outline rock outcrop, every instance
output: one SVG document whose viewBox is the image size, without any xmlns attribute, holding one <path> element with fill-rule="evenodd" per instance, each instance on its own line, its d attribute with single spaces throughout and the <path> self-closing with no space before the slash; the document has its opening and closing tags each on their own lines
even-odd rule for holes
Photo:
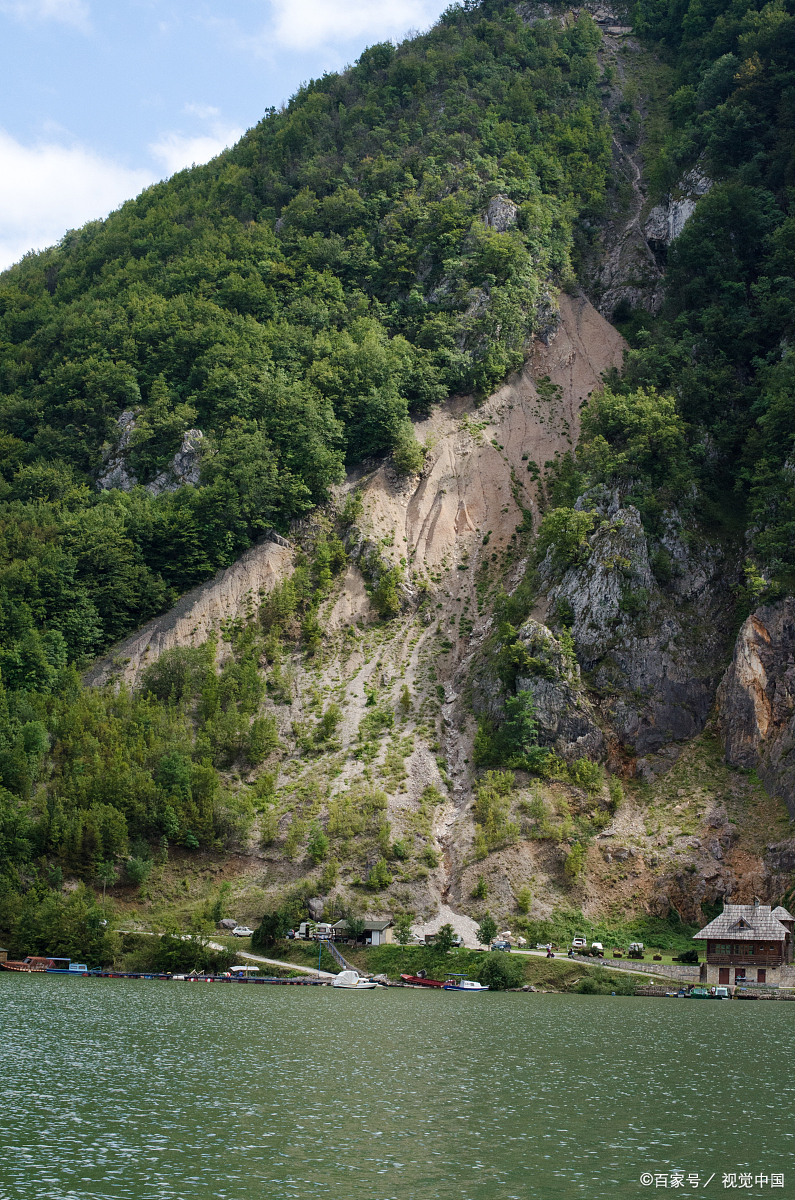
<svg viewBox="0 0 795 1200">
<path fill-rule="evenodd" d="M 184 432 L 180 448 L 174 456 L 166 470 L 157 475 L 145 488 L 153 495 L 158 495 L 164 492 L 175 491 L 188 484 L 195 486 L 199 483 L 204 434 L 199 429 L 191 429 Z"/>
<path fill-rule="evenodd" d="M 706 546 L 691 551 L 672 512 L 661 540 L 670 577 L 662 587 L 652 570 L 647 539 L 637 509 L 623 504 L 617 495 L 603 501 L 594 511 L 594 532 L 589 536 L 586 561 L 570 566 L 556 582 L 552 551 L 539 569 L 548 612 L 570 622 L 577 656 L 590 685 L 604 696 L 603 714 L 623 745 L 641 756 L 659 753 L 668 743 L 686 740 L 702 730 L 713 700 L 728 635 L 731 603 L 725 562 L 719 549 Z M 655 762 L 644 762 L 641 774 L 663 773 L 670 765 L 671 757 L 664 755 Z"/>
<path fill-rule="evenodd" d="M 721 683 L 718 693 L 719 720 L 724 738 L 727 762 L 746 769 L 755 768 L 769 790 L 785 799 L 791 815 L 795 817 L 795 695 L 795 599 L 790 598 L 774 605 L 761 607 L 746 619 L 737 638 L 732 662 Z"/>
<path fill-rule="evenodd" d="M 97 480 L 97 489 L 102 490 L 120 489 L 128 492 L 137 485 L 137 480 L 129 465 L 128 457 L 132 435 L 135 430 L 135 411 L 127 410 L 122 412 L 117 421 L 118 437 L 115 449 L 106 456 L 103 462 L 102 472 Z"/>
<path fill-rule="evenodd" d="M 698 170 L 694 169 L 685 176 L 674 191 L 666 197 L 663 203 L 651 209 L 644 226 L 645 237 L 650 244 L 667 247 L 680 235 L 686 223 L 694 213 L 698 199 L 709 191 L 712 186 L 712 181 Z"/>
<path fill-rule="evenodd" d="M 533 696 L 536 714 L 539 744 L 553 749 L 567 761 L 583 757 L 602 758 L 605 746 L 603 734 L 596 721 L 596 714 L 581 685 L 579 664 L 566 654 L 562 645 L 547 628 L 534 620 L 530 620 L 520 629 L 519 638 L 525 649 L 530 670 L 526 675 L 522 669 L 517 676 L 517 689 L 530 691 Z"/>
<path fill-rule="evenodd" d="M 173 492 L 186 485 L 198 485 L 200 477 L 201 458 L 204 445 L 204 433 L 197 429 L 188 429 L 183 435 L 181 445 L 166 468 L 146 485 L 146 490 L 156 496 L 166 492 Z M 102 490 L 118 489 L 128 492 L 140 484 L 128 460 L 136 424 L 137 412 L 126 409 L 117 420 L 118 434 L 115 448 L 107 453 L 104 459 L 101 473 L 97 479 L 97 489 Z"/>
<path fill-rule="evenodd" d="M 484 222 L 487 227 L 501 233 L 505 232 L 517 223 L 518 206 L 506 196 L 498 194 L 490 200 L 485 213 Z"/>
</svg>

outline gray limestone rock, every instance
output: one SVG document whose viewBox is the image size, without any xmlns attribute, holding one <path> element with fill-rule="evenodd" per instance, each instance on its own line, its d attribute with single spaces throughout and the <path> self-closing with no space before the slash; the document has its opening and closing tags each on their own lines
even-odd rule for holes
<svg viewBox="0 0 795 1200">
<path fill-rule="evenodd" d="M 117 421 L 119 434 L 115 448 L 107 453 L 103 460 L 102 471 L 97 480 L 97 489 L 102 490 L 118 489 L 128 491 L 135 487 L 138 481 L 129 467 L 127 460 L 132 434 L 135 428 L 136 414 L 132 409 L 122 412 Z"/>
<path fill-rule="evenodd" d="M 204 438 L 202 431 L 192 428 L 184 433 L 181 446 L 166 470 L 154 478 L 147 486 L 147 491 L 156 496 L 166 492 L 175 491 L 182 486 L 189 485 L 195 486 L 199 483 L 201 460 Z"/>
<path fill-rule="evenodd" d="M 696 168 L 684 176 L 673 193 L 666 197 L 664 203 L 653 208 L 649 214 L 644 227 L 644 232 L 648 241 L 668 246 L 680 235 L 686 223 L 694 213 L 698 199 L 709 191 L 712 186 L 712 181 Z"/>
<path fill-rule="evenodd" d="M 318 897 L 312 897 L 307 902 L 307 907 L 311 919 L 318 921 L 322 919 L 324 908 L 324 902 L 322 898 Z"/>
<path fill-rule="evenodd" d="M 638 511 L 631 505 L 622 505 L 617 494 L 581 497 L 576 507 L 595 509 L 593 529 L 583 558 L 558 576 L 551 550 L 538 572 L 552 612 L 566 610 L 573 616 L 571 628 L 577 656 L 589 683 L 605 697 L 603 710 L 621 742 L 641 756 L 660 753 L 668 743 L 686 740 L 702 730 L 712 703 L 722 654 L 728 607 L 728 582 L 720 571 L 721 556 L 707 547 L 691 551 L 674 514 L 670 514 L 660 540 L 672 565 L 670 580 L 663 591 L 652 570 L 647 540 Z M 640 769 L 653 778 L 670 768 L 665 755 L 655 761 L 644 759 Z"/>
<path fill-rule="evenodd" d="M 228 930 L 234 929 L 239 923 L 233 918 L 224 918 L 219 921 L 218 926 L 219 929 Z"/>
<path fill-rule="evenodd" d="M 498 194 L 489 201 L 484 218 L 484 222 L 487 227 L 501 233 L 505 232 L 517 223 L 518 206 L 505 195 Z"/>
</svg>

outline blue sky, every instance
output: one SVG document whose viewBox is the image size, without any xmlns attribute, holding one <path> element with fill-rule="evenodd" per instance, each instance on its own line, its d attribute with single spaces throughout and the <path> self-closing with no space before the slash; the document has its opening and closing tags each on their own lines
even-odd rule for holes
<svg viewBox="0 0 795 1200">
<path fill-rule="evenodd" d="M 0 270 L 28 252 L 57 242 L 67 229 L 104 215 L 151 183 L 195 162 L 206 162 L 258 121 L 266 109 L 289 98 L 301 82 L 354 61 L 366 45 L 389 38 L 401 39 L 411 29 L 426 29 L 447 5 L 446 0 L 0 0 Z"/>
</svg>

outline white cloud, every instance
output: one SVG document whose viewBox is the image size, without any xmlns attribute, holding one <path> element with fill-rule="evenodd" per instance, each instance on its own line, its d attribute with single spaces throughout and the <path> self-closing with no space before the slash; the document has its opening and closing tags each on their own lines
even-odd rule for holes
<svg viewBox="0 0 795 1200">
<path fill-rule="evenodd" d="M 192 135 L 174 131 L 164 135 L 156 142 L 149 145 L 150 153 L 164 165 L 168 176 L 186 167 L 207 162 L 239 139 L 245 131 L 241 128 L 227 125 L 222 121 L 209 119 L 218 116 L 218 110 L 209 106 L 197 105 L 185 105 L 185 111 L 208 121 L 209 128 L 204 134 Z"/>
<path fill-rule="evenodd" d="M 358 40 L 363 42 L 403 36 L 410 27 L 425 27 L 436 18 L 445 6 L 440 0 L 272 0 L 273 20 L 271 30 L 258 39 L 264 47 L 270 38 L 284 48 L 304 50 Z"/>
<path fill-rule="evenodd" d="M 103 157 L 82 146 L 66 146 L 52 143 L 26 147 L 0 129 L 0 270 L 10 265 L 31 249 L 42 249 L 59 241 L 68 228 L 77 228 L 89 220 L 104 217 L 125 200 L 137 194 L 152 181 L 153 172 L 129 169 Z"/>
<path fill-rule="evenodd" d="M 0 0 L 0 12 L 24 20 L 43 21 L 52 20 L 71 25 L 85 32 L 90 30 L 89 7 L 85 0 Z"/>
</svg>

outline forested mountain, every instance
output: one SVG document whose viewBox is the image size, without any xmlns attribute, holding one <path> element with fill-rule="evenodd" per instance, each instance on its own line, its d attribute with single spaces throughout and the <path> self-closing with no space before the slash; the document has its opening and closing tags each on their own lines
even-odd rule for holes
<svg viewBox="0 0 795 1200">
<path fill-rule="evenodd" d="M 208 646 L 187 653 L 135 695 L 82 689 L 78 672 L 95 656 L 236 558 L 268 528 L 282 531 L 323 504 L 349 468 L 390 452 L 397 471 L 416 473 L 424 461 L 412 424 L 454 394 L 485 398 L 523 364 L 533 337 L 554 328 L 557 294 L 577 291 L 586 264 L 598 252 L 608 190 L 614 181 L 616 129 L 599 25 L 587 11 L 494 0 L 453 4 L 426 35 L 368 48 L 350 70 L 311 82 L 213 162 L 181 173 L 0 275 L 0 680 L 0 849 L 7 929 L 20 920 L 22 879 L 30 913 L 48 896 L 54 869 L 94 880 L 99 865 L 169 840 L 191 846 L 221 844 L 244 805 L 218 773 L 263 762 L 275 750 L 276 726 L 262 707 L 261 637 L 271 639 L 266 661 L 279 663 L 279 639 L 313 654 L 323 639 L 315 614 L 346 561 L 346 549 L 330 525 L 252 630 L 232 631 L 234 651 L 219 675 Z M 546 498 L 552 510 L 538 550 L 569 540 L 572 556 L 588 531 L 573 503 L 598 484 L 620 489 L 654 539 L 670 507 L 711 534 L 747 541 L 747 584 L 738 604 L 789 594 L 795 569 L 793 326 L 795 27 L 791 0 L 640 0 L 627 20 L 658 70 L 654 138 L 643 135 L 643 73 L 626 88 L 619 108 L 634 125 L 651 201 L 664 199 L 694 169 L 711 182 L 679 237 L 666 249 L 664 305 L 657 313 L 622 306 L 613 318 L 631 343 L 625 362 L 585 411 L 581 446 L 548 466 Z M 203 433 L 198 481 L 171 491 L 150 487 L 194 427 Z M 131 488 L 100 488 L 96 483 L 122 445 Z M 127 443 L 119 417 L 135 416 Z M 671 568 L 658 550 L 657 575 Z"/>
</svg>

